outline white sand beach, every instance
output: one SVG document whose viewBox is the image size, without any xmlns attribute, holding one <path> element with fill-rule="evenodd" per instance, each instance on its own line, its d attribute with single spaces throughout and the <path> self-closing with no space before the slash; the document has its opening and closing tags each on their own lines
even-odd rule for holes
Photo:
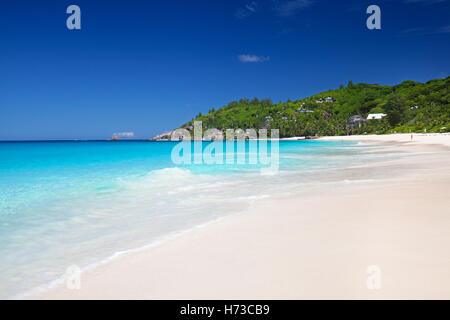
<svg viewBox="0 0 450 320">
<path fill-rule="evenodd" d="M 432 144 L 450 146 L 450 133 L 407 133 L 405 134 L 399 134 L 377 135 L 363 135 L 343 136 L 339 136 L 321 137 L 320 140 L 339 141 L 354 141 L 377 142 L 383 142 L 404 143 L 410 143 L 413 145 L 419 144 L 420 145 L 428 145 Z"/>
<path fill-rule="evenodd" d="M 414 134 L 412 141 L 410 134 L 400 135 L 327 137 L 320 139 L 337 140 L 355 140 L 384 145 L 378 152 L 425 152 L 378 164 L 389 170 L 398 167 L 409 169 L 390 180 L 344 185 L 340 188 L 323 189 L 321 193 L 309 192 L 297 197 L 260 200 L 248 211 L 193 230 L 179 237 L 141 252 L 130 253 L 98 267 L 81 273 L 81 289 L 68 289 L 62 285 L 32 298 L 47 299 L 450 299 L 450 134 Z M 379 269 L 379 289 L 368 289 L 367 283 L 369 265 Z"/>
</svg>

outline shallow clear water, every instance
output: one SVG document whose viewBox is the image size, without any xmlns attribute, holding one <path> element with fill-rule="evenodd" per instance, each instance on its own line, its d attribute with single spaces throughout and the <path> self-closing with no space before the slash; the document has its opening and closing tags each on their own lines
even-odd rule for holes
<svg viewBox="0 0 450 320">
<path fill-rule="evenodd" d="M 83 268 L 94 265 L 118 253 L 142 247 L 165 239 L 185 230 L 213 221 L 218 218 L 245 210 L 255 200 L 267 197 L 297 193 L 326 184 L 378 178 L 373 176 L 357 174 L 353 176 L 343 169 L 386 158 L 392 155 L 365 153 L 369 147 L 353 142 L 299 141 L 283 141 L 279 142 L 280 160 L 280 170 L 275 174 L 261 175 L 261 164 L 195 165 L 175 165 L 171 160 L 171 151 L 177 143 L 167 142 L 136 142 L 130 141 L 106 142 L 0 142 L 0 297 L 12 297 L 38 287 L 44 288 L 52 281 L 61 277 L 68 266 L 75 264 Z M 203 149 L 210 144 L 203 142 Z"/>
</svg>

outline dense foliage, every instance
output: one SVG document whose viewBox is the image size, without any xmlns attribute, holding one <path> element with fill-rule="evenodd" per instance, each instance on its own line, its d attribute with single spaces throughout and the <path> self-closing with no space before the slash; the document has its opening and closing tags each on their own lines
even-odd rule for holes
<svg viewBox="0 0 450 320">
<path fill-rule="evenodd" d="M 237 101 L 233 101 L 217 110 L 211 109 L 209 113 L 204 115 L 200 114 L 183 126 L 191 126 L 194 120 L 202 120 L 204 129 L 213 128 L 223 129 L 273 128 L 279 129 L 281 137 L 295 136 L 334 135 L 404 132 L 450 132 L 450 77 L 443 79 L 436 79 L 423 83 L 408 80 L 394 86 L 384 86 L 350 82 L 345 88 L 342 84 L 339 89 L 326 91 L 310 97 L 298 100 L 275 104 L 269 99 L 241 99 Z M 365 119 L 369 113 L 384 113 L 388 115 L 380 120 L 359 121 L 356 125 L 350 125 L 349 120 L 350 116 L 359 115 Z"/>
</svg>

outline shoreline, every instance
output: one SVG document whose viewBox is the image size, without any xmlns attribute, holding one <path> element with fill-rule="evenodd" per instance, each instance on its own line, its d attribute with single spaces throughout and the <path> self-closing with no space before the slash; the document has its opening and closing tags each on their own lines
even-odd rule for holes
<svg viewBox="0 0 450 320">
<path fill-rule="evenodd" d="M 370 291 L 364 287 L 366 277 L 365 270 L 362 256 L 370 254 L 358 251 L 356 244 L 365 244 L 365 250 L 374 250 L 376 257 L 388 266 L 387 282 L 392 269 L 399 283 L 406 285 L 406 280 L 400 273 L 402 264 L 392 262 L 384 256 L 396 257 L 399 252 L 393 253 L 384 239 L 379 242 L 367 241 L 364 226 L 374 232 L 374 224 L 382 238 L 386 235 L 380 226 L 401 230 L 410 240 L 411 230 L 402 230 L 402 220 L 396 216 L 392 217 L 381 209 L 376 201 L 367 210 L 379 207 L 372 218 L 367 212 L 363 214 L 364 220 L 352 210 L 347 209 L 346 201 L 365 206 L 368 201 L 373 202 L 373 194 L 381 194 L 390 198 L 388 202 L 403 213 L 404 206 L 419 220 L 424 218 L 416 208 L 426 208 L 426 201 L 411 208 L 405 200 L 426 191 L 434 201 L 432 210 L 450 207 L 444 190 L 450 186 L 449 156 L 446 152 L 450 137 L 445 135 L 437 148 L 435 139 L 405 146 L 404 136 L 396 140 L 391 136 L 381 141 L 370 136 L 364 141 L 371 143 L 387 142 L 382 149 L 400 152 L 419 146 L 426 152 L 433 150 L 437 153 L 394 160 L 403 165 L 422 166 L 419 177 L 409 175 L 398 180 L 366 185 L 350 185 L 338 190 L 330 190 L 330 194 L 306 194 L 301 196 L 260 200 L 250 209 L 243 213 L 225 217 L 202 228 L 196 228 L 160 245 L 125 255 L 82 273 L 80 290 L 69 290 L 61 286 L 50 289 L 42 294 L 25 298 L 52 299 L 245 299 L 351 298 L 450 298 L 450 292 L 450 271 L 450 256 L 445 252 L 449 252 L 450 237 L 443 232 L 450 226 L 449 217 L 443 216 L 445 223 L 433 220 L 432 227 L 442 231 L 443 249 L 443 260 L 427 273 L 418 267 L 405 275 L 422 279 L 426 273 L 428 278 L 438 277 L 442 287 L 423 288 L 414 290 L 396 290 L 389 287 L 385 290 Z M 433 171 L 436 165 L 445 166 L 445 172 L 437 174 Z M 347 137 L 321 137 L 324 140 L 351 140 Z M 422 254 L 433 252 L 429 242 Z M 388 238 L 400 241 L 393 233 L 387 233 Z M 385 223 L 394 218 L 394 227 Z M 337 258 L 338 253 L 346 255 L 347 259 Z M 333 228 L 330 221 L 334 221 L 338 228 Z M 360 255 L 350 254 L 356 250 Z M 395 197 L 402 199 L 398 204 Z M 420 254 L 413 257 L 420 260 Z M 337 247 L 329 246 L 337 242 Z M 386 189 L 392 191 L 386 195 Z M 330 214 L 337 211 L 337 216 Z M 414 230 L 421 228 L 415 225 Z"/>
</svg>

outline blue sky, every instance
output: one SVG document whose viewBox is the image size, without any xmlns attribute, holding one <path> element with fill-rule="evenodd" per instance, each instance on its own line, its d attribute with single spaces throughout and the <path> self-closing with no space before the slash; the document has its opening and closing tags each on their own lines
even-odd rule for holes
<svg viewBox="0 0 450 320">
<path fill-rule="evenodd" d="M 324 0 L 176 1 L 86 1 L 82 0 L 26 1 L 5 0 L 0 2 L 0 140 L 47 139 L 105 139 L 117 132 L 134 132 L 136 138 L 149 138 L 163 131 L 171 129 L 189 120 L 196 114 L 244 97 L 270 98 L 276 102 L 305 97 L 347 83 L 350 79 L 356 82 L 392 84 L 409 79 L 421 82 L 450 75 L 450 0 L 400 0 L 368 1 L 360 0 L 328 1 Z M 366 9 L 371 3 L 381 7 L 381 30 L 367 30 L 366 25 Z M 76 3 L 81 9 L 81 30 L 68 30 L 66 26 L 66 7 Z"/>
</svg>

